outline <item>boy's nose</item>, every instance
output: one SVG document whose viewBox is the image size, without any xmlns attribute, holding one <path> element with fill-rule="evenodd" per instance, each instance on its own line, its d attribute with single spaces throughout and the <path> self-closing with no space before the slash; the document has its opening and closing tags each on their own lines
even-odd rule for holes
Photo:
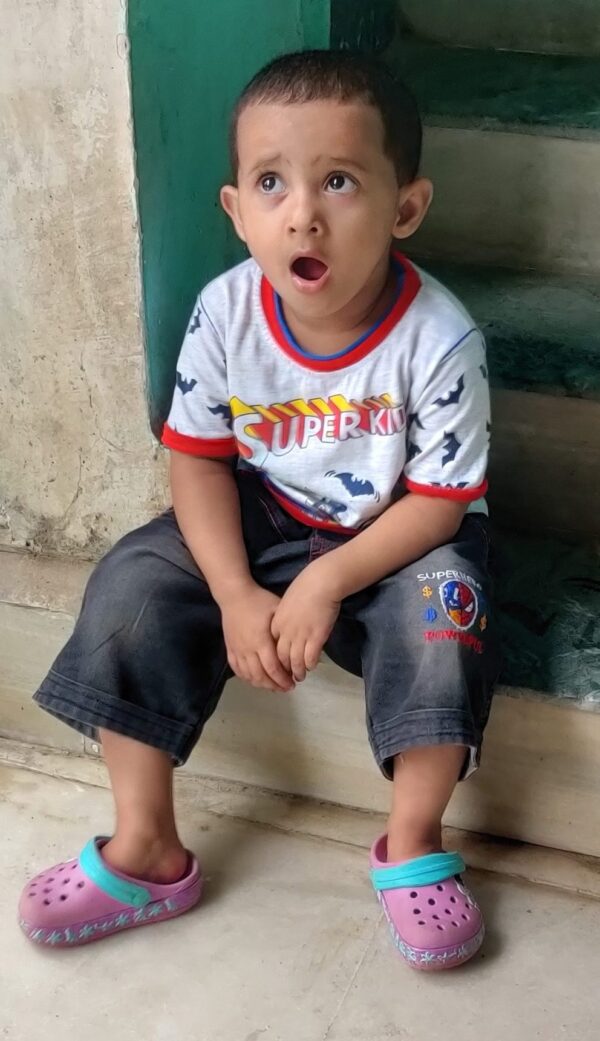
<svg viewBox="0 0 600 1041">
<path fill-rule="evenodd" d="M 288 224 L 290 232 L 294 234 L 307 234 L 312 235 L 319 234 L 322 230 L 322 222 L 314 199 L 308 194 L 297 199 L 290 212 Z"/>
</svg>

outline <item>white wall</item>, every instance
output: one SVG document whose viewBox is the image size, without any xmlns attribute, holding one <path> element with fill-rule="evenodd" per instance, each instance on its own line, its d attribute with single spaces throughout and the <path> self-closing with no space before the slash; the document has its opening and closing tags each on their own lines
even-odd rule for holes
<svg viewBox="0 0 600 1041">
<path fill-rule="evenodd" d="M 68 0 L 0 0 L 3 45 L 0 57 L 0 499 L 0 547 L 25 548 L 84 557 L 96 557 L 123 532 L 153 514 L 165 502 L 164 458 L 155 463 L 156 449 L 148 427 L 145 401 L 138 242 L 124 4 L 117 0 L 91 5 Z"/>
</svg>

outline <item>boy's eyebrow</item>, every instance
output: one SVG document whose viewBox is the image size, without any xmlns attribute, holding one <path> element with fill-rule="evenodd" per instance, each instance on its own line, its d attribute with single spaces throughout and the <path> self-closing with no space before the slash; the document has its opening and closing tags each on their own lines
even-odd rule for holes
<svg viewBox="0 0 600 1041">
<path fill-rule="evenodd" d="M 325 158 L 334 165 L 345 166 L 351 166 L 365 173 L 368 173 L 367 168 L 358 161 L 350 157 L 328 156 L 319 156 L 313 161 L 312 165 L 316 165 Z M 260 169 L 269 168 L 282 160 L 282 154 L 279 153 L 259 159 L 248 171 L 248 176 L 250 176 Z"/>
<path fill-rule="evenodd" d="M 271 166 L 281 160 L 281 153 L 276 154 L 259 159 L 249 170 L 248 173 L 250 175 L 262 168 Z"/>
<path fill-rule="evenodd" d="M 329 157 L 332 163 L 338 164 L 341 166 L 352 166 L 360 170 L 365 173 L 368 172 L 367 168 L 362 164 L 356 160 L 348 157 L 337 157 L 333 156 Z"/>
</svg>

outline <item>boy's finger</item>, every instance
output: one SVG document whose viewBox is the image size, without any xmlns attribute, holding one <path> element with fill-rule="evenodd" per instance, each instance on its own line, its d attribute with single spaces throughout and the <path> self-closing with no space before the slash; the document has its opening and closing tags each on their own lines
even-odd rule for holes
<svg viewBox="0 0 600 1041">
<path fill-rule="evenodd" d="M 253 685 L 259 687 L 264 685 L 265 680 L 268 680 L 260 662 L 260 660 L 257 654 L 253 653 L 246 657 L 246 664 L 249 680 Z"/>
<path fill-rule="evenodd" d="M 265 670 L 257 652 L 249 658 L 250 665 L 251 679 L 252 685 L 257 688 L 264 689 L 274 692 L 283 692 L 278 684 L 274 683 L 272 679 Z"/>
<path fill-rule="evenodd" d="M 277 647 L 276 647 L 278 659 L 286 672 L 291 675 L 292 674 L 290 659 L 290 642 L 280 637 L 277 643 Z"/>
<path fill-rule="evenodd" d="M 293 689 L 293 680 L 291 675 L 287 673 L 281 664 L 277 655 L 274 649 L 270 651 L 263 651 L 260 655 L 262 665 L 268 675 L 274 682 L 277 688 L 286 691 Z"/>
<path fill-rule="evenodd" d="M 296 682 L 302 682 L 306 676 L 306 669 L 304 657 L 305 649 L 302 642 L 298 642 L 292 646 L 290 657 L 292 674 Z"/>
<path fill-rule="evenodd" d="M 321 645 L 313 641 L 309 641 L 306 646 L 305 651 L 305 664 L 307 671 L 313 671 L 318 665 L 322 649 Z"/>
<path fill-rule="evenodd" d="M 234 654 L 230 653 L 228 656 L 228 662 L 229 666 L 235 675 L 239 675 L 239 669 L 240 667 L 237 658 Z"/>
</svg>

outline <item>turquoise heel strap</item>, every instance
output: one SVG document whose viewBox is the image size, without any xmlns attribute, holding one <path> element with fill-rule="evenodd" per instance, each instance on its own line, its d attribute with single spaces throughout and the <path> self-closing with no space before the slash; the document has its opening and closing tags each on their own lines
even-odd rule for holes
<svg viewBox="0 0 600 1041">
<path fill-rule="evenodd" d="M 133 881 L 127 881 L 112 873 L 101 857 L 97 845 L 98 839 L 91 839 L 84 848 L 79 858 L 80 867 L 87 877 L 105 893 L 122 903 L 141 908 L 151 901 L 151 895 L 145 887 Z"/>
<path fill-rule="evenodd" d="M 380 891 L 397 888 L 403 888 L 423 886 L 437 883 L 462 873 L 465 869 L 465 864 L 461 856 L 457 853 L 437 853 L 414 859 L 403 864 L 371 869 L 370 874 L 372 883 L 376 891 Z"/>
</svg>

